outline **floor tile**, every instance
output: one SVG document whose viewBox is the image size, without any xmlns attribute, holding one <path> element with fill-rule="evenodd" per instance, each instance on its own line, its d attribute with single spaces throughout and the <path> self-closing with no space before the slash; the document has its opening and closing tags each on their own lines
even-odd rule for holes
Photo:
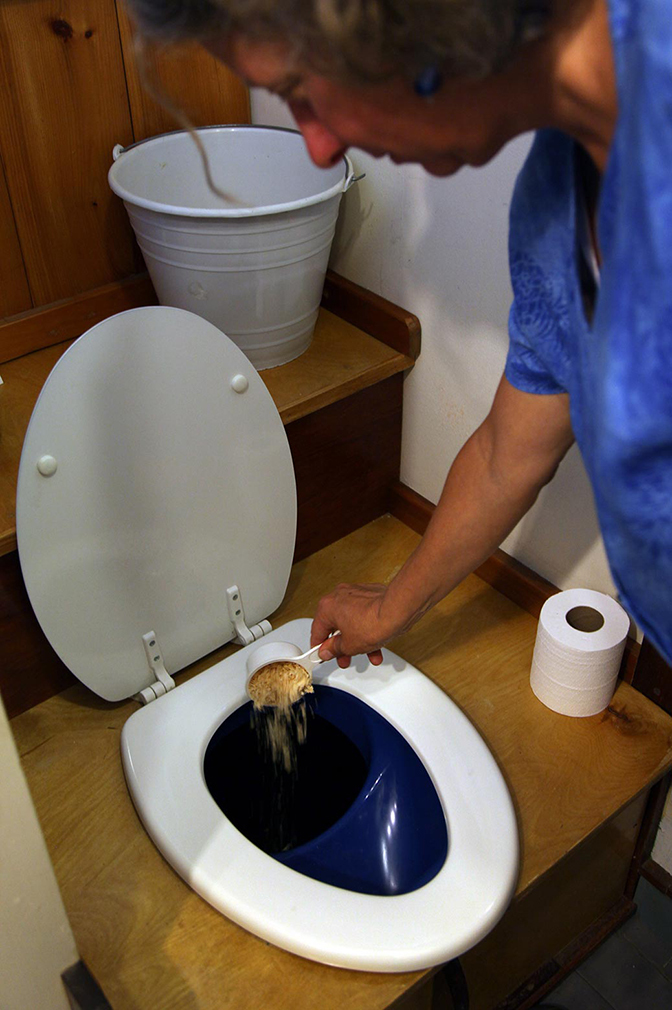
<svg viewBox="0 0 672 1010">
<path fill-rule="evenodd" d="M 559 986 L 542 1000 L 542 1004 L 556 1004 L 561 1005 L 569 1010 L 613 1010 L 613 1006 L 576 972 L 573 972 L 562 981 Z"/>
<path fill-rule="evenodd" d="M 672 983 L 623 936 L 617 933 L 607 940 L 577 969 L 579 974 L 611 1004 L 615 1010 L 669 1010 L 672 1006 Z"/>
<path fill-rule="evenodd" d="M 668 896 L 644 878 L 640 878 L 635 893 L 635 902 L 638 907 L 638 913 L 649 925 L 659 927 L 672 933 L 672 897 Z"/>
<path fill-rule="evenodd" d="M 622 926 L 618 932 L 633 944 L 646 958 L 654 963 L 669 976 L 672 959 L 672 899 L 644 880 L 640 879 L 634 899 L 638 907 L 635 915 Z"/>
</svg>

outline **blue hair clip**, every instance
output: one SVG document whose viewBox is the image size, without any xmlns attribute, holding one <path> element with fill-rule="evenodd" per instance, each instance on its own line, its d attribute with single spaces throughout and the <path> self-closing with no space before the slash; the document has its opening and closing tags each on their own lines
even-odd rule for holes
<svg viewBox="0 0 672 1010">
<path fill-rule="evenodd" d="M 422 97 L 430 97 L 436 93 L 440 88 L 443 82 L 442 75 L 436 66 L 429 66 L 420 73 L 414 82 L 414 89 L 417 94 Z"/>
</svg>

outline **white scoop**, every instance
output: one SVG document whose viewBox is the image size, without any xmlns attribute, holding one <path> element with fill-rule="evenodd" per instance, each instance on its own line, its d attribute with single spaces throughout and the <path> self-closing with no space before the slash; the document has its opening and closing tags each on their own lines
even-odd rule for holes
<svg viewBox="0 0 672 1010">
<path fill-rule="evenodd" d="M 313 668 L 323 662 L 317 655 L 324 642 L 303 653 L 300 652 L 300 648 L 292 643 L 282 642 L 269 642 L 256 649 L 248 656 L 246 666 L 248 675 L 246 689 L 247 689 L 252 678 L 259 670 L 271 664 L 285 662 L 298 664 L 304 668 L 308 674 L 312 675 Z M 330 638 L 341 633 L 337 630 Z"/>
</svg>

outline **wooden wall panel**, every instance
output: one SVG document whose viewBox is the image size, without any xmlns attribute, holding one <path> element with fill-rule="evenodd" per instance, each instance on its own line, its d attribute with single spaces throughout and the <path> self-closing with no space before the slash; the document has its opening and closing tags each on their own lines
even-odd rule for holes
<svg viewBox="0 0 672 1010">
<path fill-rule="evenodd" d="M 77 337 L 96 324 L 114 314 L 136 307 L 159 304 L 149 277 L 144 272 L 35 310 L 30 310 L 0 321 L 0 365 Z M 2 528 L 0 519 L 0 553 L 2 546 Z M 0 465 L 2 461 L 2 444 L 0 440 Z M 0 406 L 0 424 L 2 420 L 2 406 Z"/>
<path fill-rule="evenodd" d="M 198 45 L 189 44 L 162 48 L 153 47 L 146 52 L 147 74 L 151 83 L 157 83 L 175 105 L 183 111 L 195 126 L 250 122 L 249 92 L 244 84 L 225 67 Z M 154 101 L 143 87 L 135 56 L 131 25 L 122 4 L 118 3 L 119 24 L 123 51 L 134 136 L 136 140 L 178 128 L 179 124 L 170 112 Z"/>
<path fill-rule="evenodd" d="M 10 718 L 19 713 L 62 691 L 76 683 L 74 676 L 62 662 L 46 638 L 34 614 L 24 585 L 17 552 L 0 557 L 0 641 L 2 645 L 2 663 L 0 667 L 0 683 L 2 698 Z"/>
<path fill-rule="evenodd" d="M 3 0 L 0 9 L 0 148 L 34 304 L 41 305 L 92 289 L 134 272 L 136 261 L 131 231 L 123 207 L 110 191 L 106 179 L 114 143 L 130 143 L 132 134 L 120 41 L 114 0 L 58 0 Z"/>
<path fill-rule="evenodd" d="M 31 308 L 32 302 L 9 194 L 7 189 L 4 168 L 0 162 L 0 317 L 16 314 Z"/>
<path fill-rule="evenodd" d="M 390 484 L 398 478 L 400 465 L 403 374 L 399 373 L 286 425 L 286 431 L 295 468 L 298 510 L 295 561 L 302 559 L 370 522 L 386 512 Z M 348 480 L 334 479 L 334 474 L 347 474 Z"/>
</svg>

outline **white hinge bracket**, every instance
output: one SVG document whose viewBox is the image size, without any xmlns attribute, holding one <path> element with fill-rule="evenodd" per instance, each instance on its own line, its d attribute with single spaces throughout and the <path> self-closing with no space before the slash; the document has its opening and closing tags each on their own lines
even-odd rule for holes
<svg viewBox="0 0 672 1010">
<path fill-rule="evenodd" d="M 264 620 L 250 627 L 246 625 L 242 596 L 238 587 L 235 585 L 228 588 L 226 592 L 228 613 L 237 634 L 233 640 L 234 644 L 248 645 L 259 639 L 272 630 L 270 622 Z"/>
<path fill-rule="evenodd" d="M 150 631 L 142 636 L 143 644 L 149 668 L 156 681 L 135 695 L 135 699 L 144 705 L 167 693 L 176 686 L 174 681 L 165 668 L 161 649 L 154 632 Z"/>
</svg>

